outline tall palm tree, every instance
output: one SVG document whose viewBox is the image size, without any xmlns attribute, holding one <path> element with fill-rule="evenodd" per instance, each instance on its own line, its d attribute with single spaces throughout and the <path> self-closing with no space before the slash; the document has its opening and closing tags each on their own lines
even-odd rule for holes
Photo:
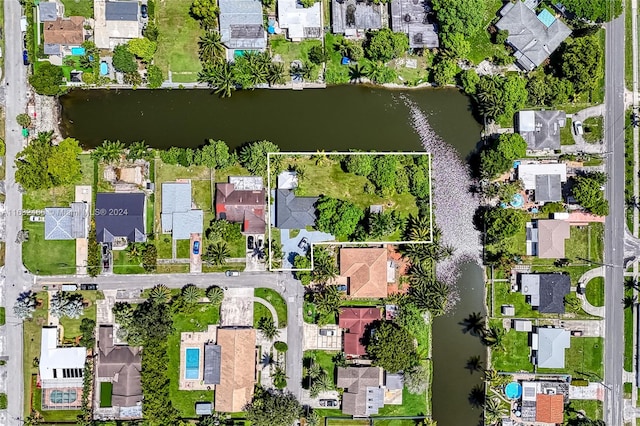
<svg viewBox="0 0 640 426">
<path fill-rule="evenodd" d="M 490 398 L 485 401 L 484 408 L 485 424 L 493 425 L 497 424 L 504 415 L 506 415 L 507 411 L 501 401 L 497 398 Z"/>
<path fill-rule="evenodd" d="M 272 376 L 273 382 L 275 387 L 279 389 L 283 389 L 286 385 L 287 376 L 285 371 L 282 367 L 282 366 L 278 364 L 274 370 L 272 374 Z"/>
<path fill-rule="evenodd" d="M 92 158 L 109 163 L 119 160 L 122 156 L 124 152 L 125 146 L 122 142 L 118 141 L 113 141 L 105 140 L 102 145 L 96 147 L 92 153 Z"/>
<path fill-rule="evenodd" d="M 319 364 L 314 361 L 312 361 L 310 366 L 309 367 L 305 369 L 305 375 L 310 382 L 317 380 L 323 373 L 323 369 L 322 368 Z"/>
<path fill-rule="evenodd" d="M 366 75 L 373 83 L 384 83 L 386 80 L 386 76 L 388 69 L 384 63 L 377 61 L 370 61 L 365 68 Z"/>
<path fill-rule="evenodd" d="M 640 283 L 637 281 L 632 277 L 626 277 L 624 281 L 624 286 L 625 290 L 639 290 L 640 292 Z"/>
<path fill-rule="evenodd" d="M 134 243 L 130 243 L 126 248 L 125 250 L 127 253 L 129 258 L 132 260 L 139 262 L 141 261 L 142 251 L 142 249 L 141 244 Z"/>
<path fill-rule="evenodd" d="M 471 356 L 467 361 L 465 367 L 467 369 L 471 372 L 469 373 L 472 374 L 476 372 L 482 371 L 482 362 L 480 356 Z"/>
<path fill-rule="evenodd" d="M 149 298 L 156 303 L 166 303 L 169 299 L 171 294 L 169 289 L 163 284 L 158 284 L 151 289 L 149 293 Z"/>
<path fill-rule="evenodd" d="M 218 286 L 210 286 L 206 291 L 206 295 L 210 302 L 214 305 L 219 305 L 222 303 L 224 296 L 224 291 Z"/>
<path fill-rule="evenodd" d="M 226 259 L 230 256 L 230 252 L 226 242 L 220 241 L 213 244 L 209 244 L 203 256 L 204 260 L 208 263 L 214 265 L 222 265 L 226 263 Z"/>
<path fill-rule="evenodd" d="M 637 304 L 638 300 L 638 297 L 633 295 L 627 295 L 623 298 L 622 302 L 624 306 L 625 309 L 630 308 Z"/>
<path fill-rule="evenodd" d="M 485 321 L 483 315 L 479 312 L 473 312 L 459 323 L 463 328 L 463 334 L 469 333 L 473 336 L 481 336 L 484 331 L 485 327 Z"/>
<path fill-rule="evenodd" d="M 127 160 L 147 159 L 151 154 L 149 146 L 143 141 L 134 141 L 129 145 L 127 155 Z"/>
<path fill-rule="evenodd" d="M 198 302 L 202 294 L 200 289 L 193 284 L 188 284 L 181 289 L 181 294 L 185 302 L 189 304 L 194 304 Z"/>
<path fill-rule="evenodd" d="M 324 286 L 322 290 L 315 294 L 314 298 L 314 302 L 316 306 L 318 312 L 324 314 L 339 314 L 342 297 L 342 294 L 338 291 L 337 286 L 333 285 L 327 285 L 329 286 Z"/>
<path fill-rule="evenodd" d="M 358 63 L 355 64 L 350 66 L 349 69 L 349 76 L 350 82 L 355 83 L 361 83 L 363 77 L 367 76 L 366 70 L 363 66 Z"/>
<path fill-rule="evenodd" d="M 207 62 L 218 63 L 224 61 L 226 50 L 222 42 L 219 32 L 215 31 L 208 31 L 202 36 L 201 36 L 198 43 L 199 47 L 199 54 L 201 62 Z"/>
<path fill-rule="evenodd" d="M 214 93 L 219 95 L 222 97 L 230 97 L 234 89 L 235 91 L 236 85 L 233 70 L 233 66 L 227 62 L 206 64 L 205 65 L 199 74 L 198 78 L 200 82 L 206 83 L 213 89 Z"/>
<path fill-rule="evenodd" d="M 482 340 L 485 345 L 491 347 L 502 347 L 505 333 L 505 330 L 501 326 L 495 325 L 491 325 L 486 331 L 485 329 L 484 335 Z"/>
<path fill-rule="evenodd" d="M 263 317 L 259 319 L 258 328 L 264 337 L 270 340 L 272 340 L 278 337 L 280 333 L 273 320 L 271 317 Z"/>
<path fill-rule="evenodd" d="M 468 396 L 468 400 L 471 405 L 476 408 L 482 407 L 485 403 L 485 390 L 483 385 L 480 384 L 473 387 Z"/>
<path fill-rule="evenodd" d="M 273 62 L 269 64 L 267 72 L 267 81 L 270 86 L 281 84 L 284 84 L 284 77 L 285 75 L 284 64 L 279 62 Z"/>
</svg>

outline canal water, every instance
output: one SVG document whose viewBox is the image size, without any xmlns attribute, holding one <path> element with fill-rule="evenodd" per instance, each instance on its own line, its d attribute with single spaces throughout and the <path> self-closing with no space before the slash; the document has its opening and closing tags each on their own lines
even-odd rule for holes
<svg viewBox="0 0 640 426">
<path fill-rule="evenodd" d="M 480 126 L 472 115 L 468 98 L 454 90 L 421 90 L 403 91 L 385 90 L 361 86 L 340 86 L 319 90 L 290 91 L 262 90 L 236 92 L 231 99 L 220 99 L 205 90 L 75 90 L 61 98 L 61 132 L 66 136 L 76 137 L 86 148 L 96 146 L 106 139 L 126 142 L 145 140 L 151 147 L 166 148 L 171 146 L 196 147 L 208 139 L 222 139 L 234 148 L 250 141 L 268 139 L 275 143 L 284 151 L 346 150 L 350 149 L 422 151 L 424 147 L 411 122 L 408 103 L 416 106 L 425 114 L 432 129 L 442 140 L 455 148 L 463 159 L 474 150 L 479 139 Z M 478 339 L 462 333 L 459 322 L 470 313 L 483 310 L 483 282 L 481 269 L 473 262 L 461 266 L 458 287 L 460 300 L 452 313 L 434 320 L 433 333 L 433 414 L 439 426 L 463 426 L 476 424 L 481 411 L 470 407 L 466 398 L 473 386 L 482 381 L 479 373 L 470 374 L 465 365 L 470 356 L 481 355 L 484 361 L 484 350 Z M 447 173 L 446 169 L 433 172 Z M 470 182 L 459 182 L 466 187 Z"/>
</svg>

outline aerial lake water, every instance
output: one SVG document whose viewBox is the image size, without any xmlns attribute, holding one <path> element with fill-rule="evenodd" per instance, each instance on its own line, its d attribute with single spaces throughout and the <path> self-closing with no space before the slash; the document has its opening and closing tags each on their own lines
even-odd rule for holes
<svg viewBox="0 0 640 426">
<path fill-rule="evenodd" d="M 77 138 L 86 147 L 93 147 L 105 140 L 119 140 L 126 143 L 141 140 L 155 148 L 180 147 L 197 147 L 209 139 L 225 140 L 232 148 L 250 141 L 266 139 L 276 143 L 282 151 L 348 150 L 353 149 L 385 151 L 423 151 L 420 139 L 411 124 L 406 99 L 418 106 L 427 115 L 430 126 L 442 140 L 454 147 L 463 159 L 474 150 L 479 139 L 481 125 L 472 117 L 469 99 L 455 90 L 387 90 L 361 86 L 340 86 L 324 89 L 239 91 L 229 99 L 221 99 L 205 90 L 74 90 L 61 98 L 61 118 L 60 129 L 63 135 Z M 433 327 L 433 414 L 439 426 L 476 425 L 482 410 L 470 408 L 467 397 L 473 386 L 482 382 L 480 373 L 471 374 L 464 367 L 470 356 L 481 355 L 484 362 L 484 349 L 478 339 L 462 333 L 459 322 L 470 313 L 483 310 L 483 280 L 481 268 L 474 263 L 462 264 L 458 285 L 460 300 L 455 310 L 446 316 L 435 319 Z M 459 182 L 467 187 L 469 182 Z"/>
</svg>

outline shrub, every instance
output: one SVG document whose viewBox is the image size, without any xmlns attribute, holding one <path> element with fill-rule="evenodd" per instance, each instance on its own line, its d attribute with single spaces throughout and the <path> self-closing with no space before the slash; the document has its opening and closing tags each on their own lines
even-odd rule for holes
<svg viewBox="0 0 640 426">
<path fill-rule="evenodd" d="M 278 341 L 274 343 L 274 348 L 279 352 L 285 352 L 288 350 L 288 346 L 285 342 L 279 341 Z"/>
</svg>

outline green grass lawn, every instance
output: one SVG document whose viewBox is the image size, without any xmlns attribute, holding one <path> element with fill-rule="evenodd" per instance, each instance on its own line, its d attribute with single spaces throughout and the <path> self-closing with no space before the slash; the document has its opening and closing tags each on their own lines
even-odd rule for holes
<svg viewBox="0 0 640 426">
<path fill-rule="evenodd" d="M 6 321 L 6 312 L 5 307 L 0 307 L 0 326 L 3 325 L 5 325 Z"/>
<path fill-rule="evenodd" d="M 195 403 L 201 401 L 213 402 L 213 391 L 184 391 L 178 390 L 179 380 L 180 346 L 180 333 L 191 331 L 202 331 L 206 330 L 209 324 L 219 324 L 220 309 L 210 304 L 201 304 L 193 313 L 187 314 L 177 314 L 173 316 L 174 324 L 174 332 L 168 337 L 168 353 L 169 363 L 168 365 L 169 389 L 170 398 L 174 407 L 179 411 L 181 416 L 187 418 L 195 418 Z"/>
<path fill-rule="evenodd" d="M 625 0 L 625 40 L 628 42 L 625 42 L 625 75 L 626 87 L 629 91 L 633 89 L 633 60 L 632 33 L 632 15 L 630 12 L 632 9 L 632 5 L 631 0 Z"/>
<path fill-rule="evenodd" d="M 177 254 L 177 258 L 183 258 L 181 259 L 189 258 L 190 256 L 190 240 L 177 240 L 176 244 L 177 246 L 177 251 L 176 249 Z"/>
<path fill-rule="evenodd" d="M 575 143 L 572 132 L 572 127 L 571 118 L 566 118 L 566 122 L 565 126 L 560 129 L 560 137 L 561 145 L 574 145 Z"/>
<path fill-rule="evenodd" d="M 588 282 L 586 288 L 586 293 L 585 293 L 587 300 L 591 305 L 599 307 L 604 306 L 604 277 L 595 277 Z"/>
<path fill-rule="evenodd" d="M 603 119 L 602 115 L 597 117 L 591 117 L 584 120 L 583 124 L 584 130 L 584 134 L 583 136 L 586 142 L 591 143 L 600 143 L 603 139 L 604 128 L 603 127 Z"/>
<path fill-rule="evenodd" d="M 624 312 L 624 367 L 625 371 L 631 372 L 633 367 L 633 336 L 634 330 L 633 317 L 633 313 L 631 308 L 625 308 L 623 312 Z M 627 289 L 625 291 L 625 296 L 633 295 L 633 290 Z"/>
<path fill-rule="evenodd" d="M 286 303 L 284 299 L 279 293 L 274 290 L 266 288 L 256 288 L 254 291 L 254 296 L 262 298 L 270 302 L 276 311 L 278 318 L 278 326 L 281 328 L 286 327 L 287 323 L 287 307 Z"/>
<path fill-rule="evenodd" d="M 623 390 L 624 398 L 627 399 L 631 399 L 632 395 L 633 388 L 633 384 L 629 382 L 625 382 L 623 385 Z"/>
<path fill-rule="evenodd" d="M 582 227 L 571 226 L 570 231 L 570 239 L 565 241 L 565 257 L 571 261 L 580 263 L 587 259 L 597 262 L 602 262 L 603 224 L 597 223 L 593 223 L 588 226 Z"/>
<path fill-rule="evenodd" d="M 565 420 L 572 419 L 576 417 L 575 413 L 570 411 L 580 412 L 584 412 L 590 419 L 595 420 L 603 419 L 603 402 L 596 400 L 571 400 L 570 405 L 574 410 L 565 410 Z"/>
<path fill-rule="evenodd" d="M 165 234 L 167 235 L 158 235 L 156 238 L 155 243 L 157 250 L 158 259 L 172 259 L 172 239 L 171 235 Z"/>
<path fill-rule="evenodd" d="M 40 292 L 35 295 L 39 305 L 35 311 L 32 318 L 23 322 L 23 383 L 25 384 L 24 395 L 24 413 L 29 413 L 31 410 L 30 406 L 31 398 L 30 391 L 31 393 L 32 375 L 38 374 L 38 368 L 34 366 L 34 359 L 40 357 L 41 343 L 41 327 L 47 324 L 47 317 L 48 301 L 46 292 Z M 36 386 L 33 386 L 34 391 Z"/>
<path fill-rule="evenodd" d="M 425 415 L 427 412 L 427 404 L 426 393 L 416 394 L 409 393 L 404 387 L 403 394 L 402 405 L 386 405 L 379 410 L 379 416 L 410 416 Z M 408 423 L 396 423 L 390 420 L 384 423 L 385 425 L 394 426 Z M 382 422 L 375 422 L 376 425 Z"/>
<path fill-rule="evenodd" d="M 253 323 L 254 328 L 258 328 L 258 325 L 261 318 L 272 318 L 272 315 L 270 311 L 262 304 L 254 301 L 253 306 L 253 310 L 254 314 Z"/>
<path fill-rule="evenodd" d="M 23 220 L 23 229 L 29 230 L 29 240 L 23 243 L 22 257 L 25 267 L 34 274 L 42 275 L 75 274 L 76 268 L 76 247 L 75 240 L 45 240 L 44 229 L 44 222 L 29 222 L 29 217 L 25 216 Z"/>
<path fill-rule="evenodd" d="M 80 325 L 83 318 L 89 318 L 95 321 L 97 312 L 96 300 L 105 298 L 101 291 L 84 291 L 80 293 L 84 299 L 86 306 L 82 317 L 75 319 L 66 317 L 60 318 L 60 323 L 64 329 L 64 339 L 74 339 L 78 336 L 81 336 Z"/>
<path fill-rule="evenodd" d="M 113 257 L 113 272 L 116 274 L 142 274 L 146 272 L 139 262 L 131 260 L 128 255 L 126 251 L 122 250 L 112 251 Z"/>
<path fill-rule="evenodd" d="M 503 347 L 492 350 L 492 368 L 498 371 L 510 372 L 527 371 L 533 371 L 533 366 L 530 360 L 530 350 L 528 340 L 529 333 L 523 332 L 518 332 L 512 329 L 505 333 Z"/>
<path fill-rule="evenodd" d="M 7 394 L 3 393 L 0 393 L 0 409 L 6 409 L 7 407 Z"/>
<path fill-rule="evenodd" d="M 316 350 L 311 350 L 303 352 L 303 359 L 307 367 L 309 363 L 308 359 L 313 359 L 315 363 L 319 364 L 331 379 L 332 383 L 336 384 L 336 367 L 333 361 L 333 357 L 339 352 Z"/>
<path fill-rule="evenodd" d="M 538 373 L 563 373 L 570 374 L 576 378 L 592 379 L 594 381 L 600 381 L 603 376 L 603 355 L 604 339 L 599 337 L 571 337 L 570 343 L 571 347 L 565 351 L 565 369 L 554 369 L 538 368 Z"/>
<path fill-rule="evenodd" d="M 65 13 L 64 13 L 66 17 L 75 16 L 83 16 L 89 18 L 93 18 L 93 2 L 84 0 L 61 0 L 64 5 Z"/>
<path fill-rule="evenodd" d="M 284 35 L 280 34 L 281 35 L 273 35 L 269 36 L 269 43 L 271 50 L 272 57 L 279 55 L 284 63 L 285 71 L 285 80 L 290 80 L 289 71 L 291 63 L 295 60 L 308 61 L 308 53 L 311 47 L 322 44 L 320 40 L 305 40 L 301 42 L 292 42 L 287 40 Z M 314 76 L 311 79 L 316 79 L 319 67 L 315 66 Z"/>
<path fill-rule="evenodd" d="M 235 164 L 230 166 L 223 169 L 213 171 L 215 172 L 214 178 L 215 182 L 226 183 L 228 182 L 228 176 L 247 176 L 251 174 L 248 170 L 238 164 Z M 266 187 L 266 181 L 265 184 Z"/>
<path fill-rule="evenodd" d="M 633 155 L 633 128 L 631 125 L 630 115 L 632 111 L 630 108 L 625 111 L 625 198 L 633 197 L 633 192 L 634 172 L 633 168 L 634 164 Z M 626 213 L 627 225 L 630 231 L 633 232 L 633 209 L 627 208 Z"/>
<path fill-rule="evenodd" d="M 100 382 L 100 407 L 111 407 L 112 405 L 111 400 L 112 396 L 112 392 L 113 386 L 111 382 Z"/>
<path fill-rule="evenodd" d="M 154 63 L 162 69 L 166 79 L 169 71 L 182 74 L 174 74 L 173 80 L 177 82 L 192 82 L 197 81 L 197 74 L 201 69 L 198 53 L 198 41 L 203 32 L 198 22 L 191 17 L 189 11 L 192 0 L 172 0 L 156 2 L 156 20 L 159 31 L 158 44 L 158 49 L 154 57 Z"/>
<path fill-rule="evenodd" d="M 491 58 L 499 51 L 506 51 L 505 46 L 492 43 L 490 36 L 486 29 L 494 19 L 498 11 L 502 6 L 503 4 L 501 0 L 486 0 L 485 5 L 486 9 L 483 24 L 481 29 L 469 39 L 471 50 L 468 58 L 476 65 L 483 61 L 484 59 Z"/>
</svg>

